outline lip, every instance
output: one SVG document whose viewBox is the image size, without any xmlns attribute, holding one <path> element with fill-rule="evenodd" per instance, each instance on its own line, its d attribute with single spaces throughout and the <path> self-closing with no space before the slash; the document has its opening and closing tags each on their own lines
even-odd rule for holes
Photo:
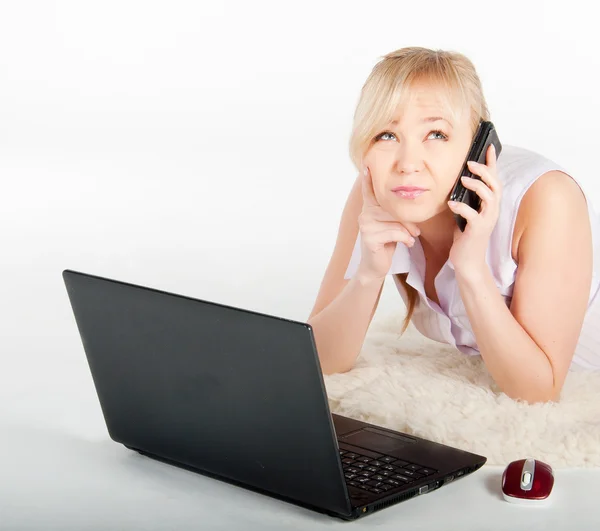
<svg viewBox="0 0 600 531">
<path fill-rule="evenodd" d="M 405 199 L 415 199 L 425 193 L 428 190 L 420 187 L 410 186 L 400 186 L 392 189 L 393 193 L 400 198 Z"/>
<path fill-rule="evenodd" d="M 426 190 L 426 189 L 421 187 L 411 186 L 399 186 L 392 189 L 392 192 L 400 192 L 398 191 L 405 192 L 427 191 Z"/>
</svg>

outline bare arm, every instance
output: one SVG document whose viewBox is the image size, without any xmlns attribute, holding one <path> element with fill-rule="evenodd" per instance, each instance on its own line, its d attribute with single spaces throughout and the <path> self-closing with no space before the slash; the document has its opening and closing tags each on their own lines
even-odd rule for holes
<svg viewBox="0 0 600 531">
<path fill-rule="evenodd" d="M 307 322 L 312 326 L 321 366 L 324 373 L 346 372 L 352 368 L 361 349 L 368 329 L 378 304 L 396 242 L 412 240 L 407 228 L 397 222 L 381 209 L 375 197 L 370 175 L 366 174 L 358 177 L 349 195 L 343 211 L 336 244 L 319 291 L 315 305 Z M 361 259 L 361 266 L 353 279 L 343 279 L 349 262 L 360 229 L 363 246 L 367 246 L 370 260 Z M 410 228 L 416 234 L 416 226 Z"/>
<path fill-rule="evenodd" d="M 585 199 L 578 186 L 569 176 L 557 171 L 552 171 L 538 179 L 526 193 L 519 210 L 516 232 L 523 228 L 518 247 L 518 267 L 510 310 L 505 304 L 497 289 L 489 268 L 482 268 L 479 274 L 471 274 L 463 279 L 457 270 L 457 279 L 481 354 L 492 377 L 508 396 L 530 402 L 558 401 L 578 340 L 587 306 L 592 276 L 592 255 L 591 232 Z"/>
<path fill-rule="evenodd" d="M 308 322 L 312 327 L 323 372 L 327 374 L 339 372 L 346 372 L 352 368 L 361 349 L 369 326 L 380 298 L 383 285 L 383 281 L 368 281 L 362 284 L 360 279 L 356 276 L 347 282 L 341 293 L 324 309 L 314 317 L 309 318 Z"/>
<path fill-rule="evenodd" d="M 362 283 L 357 276 L 349 280 L 343 278 L 359 231 L 358 219 L 362 206 L 360 176 L 354 184 L 347 199 L 342 215 L 336 244 L 319 290 L 316 302 L 307 322 L 312 326 L 322 369 L 325 374 L 348 371 L 352 368 L 360 351 L 379 300 L 383 282 L 374 283 L 368 282 Z"/>
</svg>

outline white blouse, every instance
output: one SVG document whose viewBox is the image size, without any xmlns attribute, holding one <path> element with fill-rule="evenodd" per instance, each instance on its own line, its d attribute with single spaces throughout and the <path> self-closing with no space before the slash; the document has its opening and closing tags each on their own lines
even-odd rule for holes
<svg viewBox="0 0 600 531">
<path fill-rule="evenodd" d="M 600 219 L 582 182 L 576 179 L 562 167 L 538 153 L 516 146 L 504 145 L 497 162 L 497 174 L 503 185 L 498 222 L 490 237 L 486 259 L 500 292 L 508 306 L 511 302 L 517 266 L 511 255 L 513 231 L 520 203 L 525 193 L 538 177 L 551 170 L 560 170 L 575 179 L 586 196 L 594 243 L 593 266 L 593 275 L 586 316 L 571 368 L 600 369 L 600 266 Z M 461 298 L 452 263 L 448 259 L 437 275 L 434 282 L 440 305 L 427 297 L 424 286 L 425 259 L 419 238 L 411 249 L 401 242 L 397 244 L 388 275 L 408 272 L 407 283 L 416 289 L 419 295 L 412 318 L 415 327 L 424 335 L 434 340 L 452 345 L 467 355 L 479 355 L 474 335 Z M 360 263 L 361 253 L 359 233 L 344 279 L 349 279 L 355 274 Z M 407 294 L 398 280 L 394 277 L 397 288 L 407 305 Z"/>
</svg>

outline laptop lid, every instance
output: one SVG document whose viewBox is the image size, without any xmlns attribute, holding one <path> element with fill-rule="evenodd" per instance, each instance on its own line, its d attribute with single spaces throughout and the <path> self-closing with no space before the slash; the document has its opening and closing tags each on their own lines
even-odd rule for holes
<svg viewBox="0 0 600 531">
<path fill-rule="evenodd" d="M 304 323 L 65 269 L 63 277 L 110 437 L 115 441 L 145 453 L 159 457 L 305 505 L 342 515 L 352 513 L 344 478 L 337 443 L 311 327 Z"/>
</svg>

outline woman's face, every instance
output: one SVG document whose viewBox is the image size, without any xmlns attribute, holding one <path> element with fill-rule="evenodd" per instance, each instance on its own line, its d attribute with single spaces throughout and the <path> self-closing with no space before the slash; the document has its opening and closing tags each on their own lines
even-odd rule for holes
<svg viewBox="0 0 600 531">
<path fill-rule="evenodd" d="M 394 116 L 397 123 L 391 124 L 376 136 L 373 144 L 365 156 L 364 161 L 371 171 L 375 195 L 382 207 L 400 221 L 423 222 L 448 209 L 447 202 L 449 193 L 454 185 L 473 139 L 471 130 L 469 113 L 466 109 L 459 115 L 460 123 L 451 123 L 452 118 L 445 113 L 439 89 L 420 84 L 413 87 L 410 101 L 405 105 L 402 115 Z M 403 190 L 392 191 L 398 187 L 407 187 Z"/>
</svg>

